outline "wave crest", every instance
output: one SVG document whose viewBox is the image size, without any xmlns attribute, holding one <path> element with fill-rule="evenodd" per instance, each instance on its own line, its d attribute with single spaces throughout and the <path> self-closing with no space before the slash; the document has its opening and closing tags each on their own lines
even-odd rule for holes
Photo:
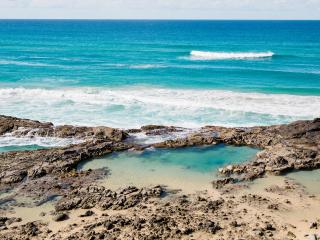
<svg viewBox="0 0 320 240">
<path fill-rule="evenodd" d="M 263 58 L 270 57 L 274 56 L 274 53 L 270 51 L 266 52 L 219 52 L 199 51 L 194 51 L 196 50 L 190 52 L 190 59 L 193 60 L 215 60 L 234 59 L 246 59 Z"/>
</svg>

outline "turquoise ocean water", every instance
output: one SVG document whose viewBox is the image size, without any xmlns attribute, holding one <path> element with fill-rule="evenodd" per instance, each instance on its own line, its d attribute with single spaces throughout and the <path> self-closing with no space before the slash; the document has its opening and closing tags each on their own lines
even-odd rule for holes
<svg viewBox="0 0 320 240">
<path fill-rule="evenodd" d="M 6 152 L 15 151 L 33 150 L 42 149 L 43 147 L 37 145 L 33 145 L 17 146 L 16 145 L 2 146 L 0 143 L 0 153 Z"/>
<path fill-rule="evenodd" d="M 136 127 L 147 124 L 161 124 L 194 127 L 210 124 L 233 126 L 247 126 L 284 123 L 300 119 L 310 119 L 320 116 L 320 21 L 64 21 L 0 20 L 0 114 L 10 115 L 46 121 L 51 121 L 57 124 L 102 125 L 125 128 Z"/>
</svg>

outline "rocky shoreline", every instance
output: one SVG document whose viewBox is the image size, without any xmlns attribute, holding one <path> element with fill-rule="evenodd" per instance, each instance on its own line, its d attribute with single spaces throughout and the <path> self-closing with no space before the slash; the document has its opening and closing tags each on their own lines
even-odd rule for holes
<svg viewBox="0 0 320 240">
<path fill-rule="evenodd" d="M 312 206 L 319 203 L 319 198 L 304 192 L 303 187 L 291 181 L 285 180 L 280 187 L 270 186 L 257 193 L 246 192 L 248 181 L 270 175 L 282 175 L 291 171 L 320 169 L 320 119 L 305 121 L 298 121 L 290 124 L 264 127 L 232 128 L 209 126 L 181 135 L 182 128 L 151 125 L 135 129 L 122 130 L 106 127 L 93 127 L 55 126 L 51 123 L 43 123 L 31 120 L 4 116 L 0 116 L 0 136 L 75 138 L 81 143 L 68 146 L 37 150 L 0 153 L 0 191 L 9 193 L 0 200 L 0 225 L 0 239 L 166 239 L 298 239 L 300 228 L 287 221 L 279 218 L 279 212 L 301 207 L 301 201 L 307 202 Z M 78 171 L 77 166 L 80 162 L 85 161 L 117 151 L 131 150 L 142 151 L 147 148 L 177 148 L 193 146 L 212 145 L 221 143 L 256 147 L 262 149 L 253 160 L 237 165 L 232 165 L 219 169 L 220 179 L 213 181 L 213 188 L 217 188 L 215 194 L 201 193 L 186 196 L 172 193 L 162 186 L 145 189 L 130 186 L 117 192 L 98 185 L 98 180 L 108 176 L 108 169 Z M 53 231 L 47 223 L 36 221 L 19 223 L 24 219 L 6 217 L 7 213 L 14 212 L 15 207 L 21 207 L 16 199 L 22 196 L 34 199 L 34 204 L 40 205 L 48 201 L 54 196 L 59 196 L 52 212 L 52 221 L 68 222 L 69 215 L 81 211 L 76 221 L 63 228 Z M 173 136 L 170 140 L 148 144 L 139 142 L 133 137 L 133 133 L 141 133 L 147 136 Z M 310 228 L 317 230 L 320 219 L 311 219 Z M 317 239 L 317 235 L 310 235 L 310 239 Z"/>
</svg>

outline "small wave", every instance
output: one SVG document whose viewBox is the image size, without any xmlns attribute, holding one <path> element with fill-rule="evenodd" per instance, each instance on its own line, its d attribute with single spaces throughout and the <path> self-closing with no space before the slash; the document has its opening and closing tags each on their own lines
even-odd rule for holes
<svg viewBox="0 0 320 240">
<path fill-rule="evenodd" d="M 146 69 L 161 68 L 165 68 L 165 66 L 157 64 L 142 64 L 140 65 L 130 65 L 129 68 L 134 69 Z"/>
<path fill-rule="evenodd" d="M 128 65 L 125 64 L 115 63 L 102 63 L 98 65 L 103 66 L 115 68 L 122 68 Z"/>
<path fill-rule="evenodd" d="M 0 65 L 9 65 L 26 66 L 43 67 L 61 67 L 61 65 L 47 64 L 43 63 L 29 62 L 20 61 L 12 60 L 0 60 Z"/>
<path fill-rule="evenodd" d="M 262 58 L 271 57 L 275 55 L 274 53 L 270 51 L 266 52 L 217 52 L 199 51 L 191 51 L 190 55 L 190 59 L 193 60 L 215 60 L 234 59 L 247 59 Z"/>
<path fill-rule="evenodd" d="M 162 68 L 166 68 L 167 66 L 159 64 L 123 64 L 109 63 L 105 63 L 107 64 L 102 64 L 102 66 L 105 66 L 113 68 L 130 69 L 153 69 Z"/>
</svg>

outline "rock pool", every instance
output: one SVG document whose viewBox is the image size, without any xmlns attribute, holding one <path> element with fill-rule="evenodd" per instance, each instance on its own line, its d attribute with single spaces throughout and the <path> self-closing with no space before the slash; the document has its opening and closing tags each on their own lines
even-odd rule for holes
<svg viewBox="0 0 320 240">
<path fill-rule="evenodd" d="M 229 146 L 222 144 L 214 146 L 182 148 L 180 149 L 149 149 L 143 152 L 134 152 L 130 151 L 119 153 L 114 153 L 104 157 L 81 163 L 77 168 L 80 170 L 96 169 L 106 167 L 110 169 L 110 176 L 104 180 L 104 185 L 112 189 L 116 189 L 124 186 L 133 185 L 140 187 L 144 187 L 159 184 L 163 184 L 172 189 L 180 189 L 186 192 L 200 191 L 210 189 L 210 183 L 216 176 L 218 168 L 230 164 L 238 163 L 252 159 L 259 150 L 254 148 L 246 147 Z"/>
</svg>

